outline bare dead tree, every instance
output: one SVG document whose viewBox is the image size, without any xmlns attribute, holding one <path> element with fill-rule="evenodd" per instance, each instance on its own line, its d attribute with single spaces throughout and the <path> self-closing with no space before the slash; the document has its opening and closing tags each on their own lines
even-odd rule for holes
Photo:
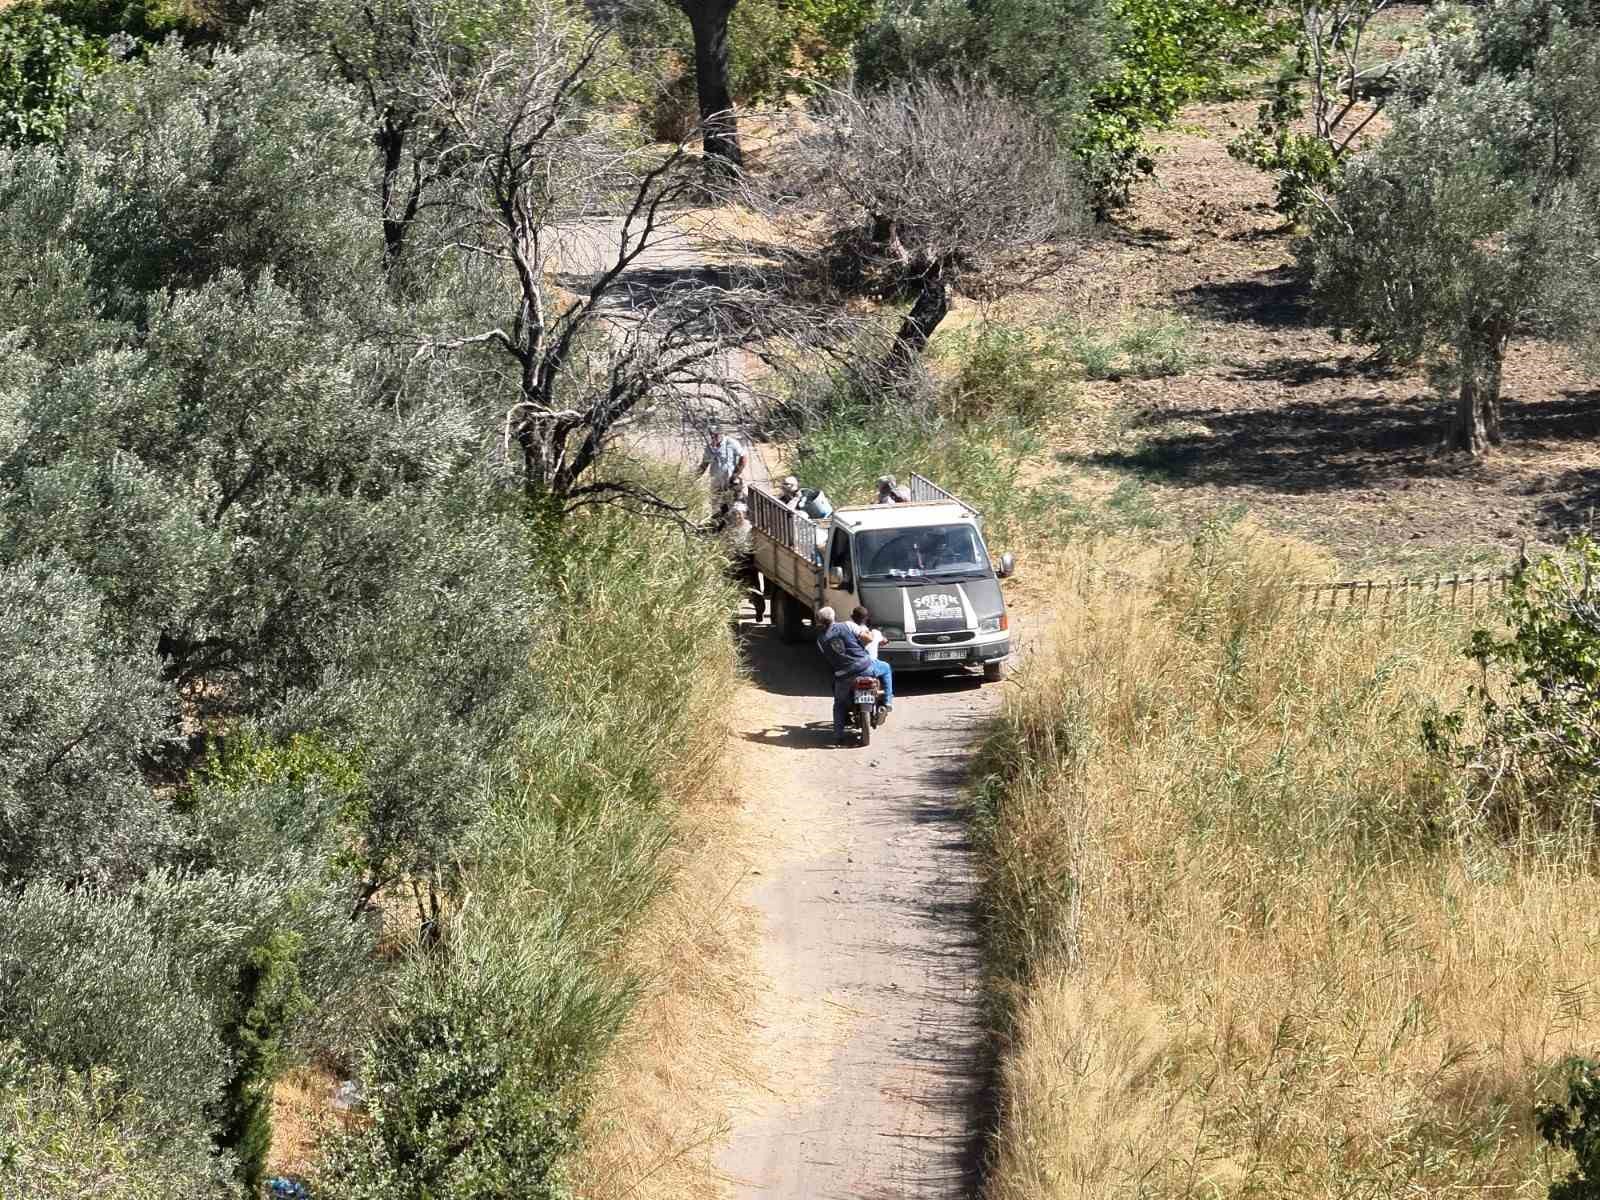
<svg viewBox="0 0 1600 1200">
<path fill-rule="evenodd" d="M 710 408 L 738 407 L 752 386 L 735 357 L 782 364 L 838 341 L 844 320 L 787 296 L 782 271 L 747 261 L 715 269 L 706 264 L 707 249 L 685 233 L 681 209 L 704 196 L 705 181 L 687 144 L 663 148 L 633 141 L 585 101 L 583 85 L 595 75 L 608 44 L 603 33 L 562 20 L 554 9 L 513 41 L 485 55 L 469 79 L 451 67 L 448 44 L 422 47 L 415 104 L 450 134 L 441 151 L 458 165 L 449 182 L 449 214 L 435 249 L 492 271 L 508 294 L 503 318 L 454 336 L 430 336 L 417 348 L 416 357 L 476 364 L 486 354 L 510 387 L 500 444 L 530 493 L 550 497 L 566 508 L 625 495 L 650 507 L 663 505 L 639 486 L 596 473 L 597 463 L 625 432 L 650 417 L 689 422 Z"/>
<path fill-rule="evenodd" d="M 1085 187 L 1052 131 L 1020 106 L 977 83 L 927 84 L 899 87 L 873 96 L 837 95 L 827 103 L 805 149 L 817 172 L 809 184 L 839 229 L 864 229 L 878 261 L 914 299 L 899 327 L 885 365 L 900 377 L 921 353 L 964 284 L 981 275 L 989 291 L 1002 291 L 1050 268 L 1053 246 L 1071 243 L 1091 225 Z"/>
<path fill-rule="evenodd" d="M 1299 8 L 1302 33 L 1302 66 L 1308 87 L 1309 112 L 1314 136 L 1325 144 L 1335 160 L 1341 159 L 1384 106 L 1380 87 L 1393 69 L 1393 60 L 1364 61 L 1374 51 L 1368 33 L 1373 22 L 1389 5 L 1389 0 L 1301 0 Z"/>
</svg>

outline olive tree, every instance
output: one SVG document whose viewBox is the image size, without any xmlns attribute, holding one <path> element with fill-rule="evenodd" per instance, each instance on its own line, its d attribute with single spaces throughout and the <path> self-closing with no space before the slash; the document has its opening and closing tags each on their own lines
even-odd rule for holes
<svg viewBox="0 0 1600 1200">
<path fill-rule="evenodd" d="M 838 95 L 829 102 L 805 146 L 817 173 L 811 181 L 839 230 L 864 229 L 870 254 L 914 300 L 896 333 L 886 366 L 897 376 L 910 369 L 949 310 L 954 295 L 980 275 L 989 290 L 1011 288 L 1049 268 L 1052 248 L 1079 236 L 1090 220 L 1081 177 L 1049 126 L 984 84 L 958 83 L 898 85 L 872 95 Z"/>
<path fill-rule="evenodd" d="M 47 879 L 65 884 L 112 883 L 134 877 L 175 839 L 172 817 L 141 774 L 142 761 L 165 740 L 171 697 L 163 693 L 152 648 L 134 654 L 108 634 L 99 599 L 83 576 L 58 559 L 33 558 L 0 567 L 0 886 Z"/>
<path fill-rule="evenodd" d="M 1580 340 L 1593 325 L 1594 306 L 1582 299 L 1600 285 L 1596 191 L 1588 184 L 1598 152 L 1600 57 L 1592 40 L 1552 10 L 1543 42 L 1520 68 L 1504 71 L 1444 44 L 1412 67 L 1404 96 L 1394 105 L 1392 129 L 1374 148 L 1353 158 L 1316 219 L 1305 253 L 1318 299 L 1333 320 L 1402 360 L 1426 359 L 1456 392 L 1444 448 L 1478 455 L 1500 439 L 1501 373 L 1509 338 L 1521 332 Z"/>
</svg>

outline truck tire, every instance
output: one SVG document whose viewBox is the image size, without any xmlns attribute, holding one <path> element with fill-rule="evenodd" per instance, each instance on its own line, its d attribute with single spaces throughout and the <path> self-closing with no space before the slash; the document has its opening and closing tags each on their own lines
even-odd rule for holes
<svg viewBox="0 0 1600 1200">
<path fill-rule="evenodd" d="M 987 683 L 1003 681 L 1006 674 L 1006 659 L 996 659 L 984 663 L 982 668 L 983 674 L 983 681 Z"/>
<path fill-rule="evenodd" d="M 775 617 L 781 640 L 786 643 L 796 643 L 804 639 L 804 611 L 800 602 L 786 593 L 778 592 Z"/>
</svg>

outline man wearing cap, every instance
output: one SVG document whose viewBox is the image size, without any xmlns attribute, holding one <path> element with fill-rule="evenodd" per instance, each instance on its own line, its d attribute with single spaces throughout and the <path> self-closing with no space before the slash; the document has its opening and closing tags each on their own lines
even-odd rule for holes
<svg viewBox="0 0 1600 1200">
<path fill-rule="evenodd" d="M 744 447 L 735 439 L 726 435 L 720 430 L 713 430 L 708 439 L 701 462 L 696 472 L 697 476 L 711 471 L 710 483 L 714 493 L 740 489 L 747 464 L 747 456 Z"/>
<path fill-rule="evenodd" d="M 778 499 L 786 508 L 792 511 L 798 511 L 805 501 L 798 479 L 792 475 L 787 475 L 779 483 Z"/>
<path fill-rule="evenodd" d="M 901 503 L 908 503 L 912 500 L 909 491 L 898 484 L 895 475 L 884 475 L 877 480 L 877 495 L 875 503 L 881 505 Z"/>
</svg>

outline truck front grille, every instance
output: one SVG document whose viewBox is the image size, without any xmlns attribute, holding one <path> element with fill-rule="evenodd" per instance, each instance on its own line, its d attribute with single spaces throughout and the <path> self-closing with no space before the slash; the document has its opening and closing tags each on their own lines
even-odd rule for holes
<svg viewBox="0 0 1600 1200">
<path fill-rule="evenodd" d="M 922 645 L 950 645 L 970 641 L 975 637 L 975 633 L 969 630 L 949 633 L 927 634 L 917 634 L 911 635 L 910 641 L 915 644 Z"/>
</svg>

